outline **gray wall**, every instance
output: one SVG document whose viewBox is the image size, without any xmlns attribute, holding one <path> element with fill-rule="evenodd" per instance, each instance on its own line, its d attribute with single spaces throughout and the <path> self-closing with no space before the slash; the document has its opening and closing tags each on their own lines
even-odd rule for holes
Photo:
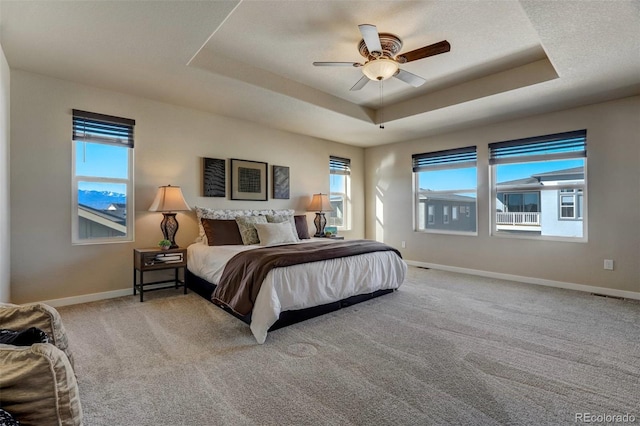
<svg viewBox="0 0 640 426">
<path fill-rule="evenodd" d="M 12 300 L 16 303 L 63 298 L 126 289 L 132 285 L 132 248 L 154 246 L 162 237 L 160 229 L 161 214 L 148 212 L 158 186 L 170 184 L 182 187 L 185 198 L 192 208 L 196 205 L 217 208 L 290 208 L 304 214 L 312 193 L 329 191 L 329 154 L 352 159 L 353 230 L 342 233 L 348 237 L 364 237 L 364 149 L 275 130 L 255 124 L 114 92 L 75 84 L 18 70 L 12 70 L 11 89 L 11 213 L 11 282 Z M 135 243 L 71 246 L 71 112 L 73 108 L 135 119 Z M 270 200 L 266 202 L 232 201 L 228 199 L 202 197 L 202 157 L 247 159 L 290 167 L 291 200 Z M 179 229 L 175 242 L 184 247 L 194 241 L 198 234 L 195 212 L 178 213 Z M 311 232 L 314 213 L 307 213 Z"/>
<path fill-rule="evenodd" d="M 10 146 L 9 142 L 10 130 L 10 70 L 2 49 L 0 44 L 0 302 L 10 302 L 10 209 L 9 205 L 10 201 Z"/>
<path fill-rule="evenodd" d="M 406 259 L 439 265 L 622 290 L 640 292 L 640 139 L 640 96 L 624 99 L 435 136 L 419 140 L 365 149 L 365 190 L 368 195 L 366 202 L 366 236 L 400 247 L 402 241 L 406 241 L 406 248 L 401 250 Z M 487 144 L 493 142 L 574 130 L 587 128 L 588 160 L 588 243 L 516 239 L 490 236 Z M 411 154 L 467 146 L 478 145 L 478 236 L 427 234 L 413 231 L 413 206 Z M 602 264 L 605 258 L 615 260 L 615 271 L 605 271 Z"/>
</svg>

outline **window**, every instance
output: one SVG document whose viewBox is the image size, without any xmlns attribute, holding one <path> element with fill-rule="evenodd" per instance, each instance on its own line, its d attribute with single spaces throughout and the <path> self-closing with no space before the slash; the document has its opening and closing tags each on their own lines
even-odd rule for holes
<svg viewBox="0 0 640 426">
<path fill-rule="evenodd" d="M 559 199 L 560 207 L 560 219 L 571 220 L 578 219 L 582 219 L 583 199 L 583 190 L 568 189 L 564 189 L 560 191 Z"/>
<path fill-rule="evenodd" d="M 492 234 L 497 235 L 509 235 L 521 237 L 547 237 L 551 239 L 586 239 L 586 219 L 583 215 L 585 206 L 583 199 L 587 192 L 586 177 L 586 130 L 570 132 L 489 144 L 491 176 L 492 206 Z"/>
<path fill-rule="evenodd" d="M 85 111 L 73 110 L 72 165 L 72 244 L 86 244 L 125 241 L 133 241 L 133 148 L 134 142 L 133 133 L 135 121 L 129 119 L 104 115 Z"/>
<path fill-rule="evenodd" d="M 415 198 L 415 230 L 420 231 L 446 233 L 468 233 L 475 234 L 477 230 L 476 219 L 477 170 L 476 161 L 477 153 L 476 146 L 419 154 L 413 154 L 412 159 L 414 176 Z M 451 208 L 451 217 L 448 216 Z"/>
<path fill-rule="evenodd" d="M 350 219 L 350 159 L 340 158 L 341 157 L 330 156 L 330 201 L 333 209 L 329 214 L 327 219 L 328 225 L 337 227 L 341 229 L 349 229 Z"/>
<path fill-rule="evenodd" d="M 433 205 L 429 205 L 427 206 L 428 210 L 428 224 L 434 224 L 435 222 L 435 206 Z"/>
</svg>

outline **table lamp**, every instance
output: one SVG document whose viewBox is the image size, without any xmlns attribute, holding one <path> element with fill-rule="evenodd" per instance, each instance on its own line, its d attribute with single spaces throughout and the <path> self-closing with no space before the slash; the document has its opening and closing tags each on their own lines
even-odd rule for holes
<svg viewBox="0 0 640 426">
<path fill-rule="evenodd" d="M 160 225 L 165 240 L 169 240 L 171 243 L 170 249 L 179 247 L 175 242 L 175 236 L 179 227 L 175 212 L 180 211 L 187 211 L 191 210 L 185 200 L 181 191 L 180 187 L 168 185 L 159 187 L 155 198 L 152 204 L 148 210 L 155 212 L 162 212 L 164 217 Z"/>
<path fill-rule="evenodd" d="M 324 212 L 333 210 L 329 199 L 327 194 L 318 193 L 313 195 L 311 202 L 307 210 L 316 212 L 316 216 L 314 220 L 314 224 L 316 228 L 316 233 L 314 237 L 324 237 L 324 229 L 326 224 L 326 220 Z"/>
</svg>

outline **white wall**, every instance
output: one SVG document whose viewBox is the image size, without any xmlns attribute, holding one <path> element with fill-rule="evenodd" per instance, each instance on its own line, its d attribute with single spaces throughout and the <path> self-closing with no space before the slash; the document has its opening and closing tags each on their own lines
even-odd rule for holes
<svg viewBox="0 0 640 426">
<path fill-rule="evenodd" d="M 398 247 L 406 240 L 406 248 L 401 250 L 406 259 L 432 264 L 621 290 L 640 292 L 640 100 L 638 96 L 466 130 L 403 143 L 365 149 L 365 190 L 368 195 L 366 202 L 366 237 L 379 239 Z M 514 239 L 489 236 L 488 143 L 575 130 L 587 128 L 588 230 L 588 243 Z M 413 231 L 413 204 L 411 154 L 460 147 L 478 145 L 478 236 L 427 234 Z M 615 271 L 605 271 L 602 264 L 605 258 L 615 260 Z"/>
<path fill-rule="evenodd" d="M 10 210 L 9 204 L 10 200 L 10 83 L 10 70 L 1 45 L 0 46 L 0 302 L 9 302 L 11 294 L 10 289 Z"/>
<path fill-rule="evenodd" d="M 132 284 L 132 248 L 154 246 L 162 237 L 160 229 L 161 214 L 147 212 L 158 186 L 168 184 L 181 186 L 186 200 L 192 207 L 196 205 L 220 208 L 292 208 L 303 214 L 313 193 L 329 191 L 329 154 L 352 159 L 353 230 L 344 235 L 355 237 L 364 237 L 364 149 L 274 130 L 259 125 L 114 92 L 93 88 L 12 69 L 11 88 L 11 212 L 13 216 L 11 234 L 11 288 L 13 300 L 18 303 L 36 300 L 48 300 L 130 288 Z M 135 119 L 135 243 L 71 246 L 71 112 L 73 108 Z M 201 157 L 246 159 L 290 167 L 291 199 L 262 202 L 232 201 L 228 199 L 202 197 Z M 175 240 L 181 246 L 187 246 L 196 238 L 198 230 L 194 212 L 177 214 L 180 227 Z M 312 213 L 308 213 L 310 231 L 314 233 Z"/>
</svg>

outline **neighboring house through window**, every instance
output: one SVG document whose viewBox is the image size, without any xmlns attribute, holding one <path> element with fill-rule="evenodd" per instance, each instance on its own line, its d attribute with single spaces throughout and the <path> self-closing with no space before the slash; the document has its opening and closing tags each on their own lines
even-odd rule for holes
<svg viewBox="0 0 640 426">
<path fill-rule="evenodd" d="M 492 234 L 497 235 L 507 235 L 525 237 L 540 237 L 582 239 L 586 239 L 586 223 L 584 197 L 587 191 L 586 174 L 586 130 L 577 131 L 489 144 L 491 173 L 492 206 Z"/>
<path fill-rule="evenodd" d="M 475 146 L 412 155 L 415 193 L 415 230 L 420 231 L 444 233 L 468 233 L 475 234 L 477 230 L 476 218 L 477 170 L 477 150 Z"/>
<path fill-rule="evenodd" d="M 582 219 L 583 203 L 583 190 L 579 189 L 564 189 L 559 192 L 560 219 L 573 220 L 578 219 Z"/>
<path fill-rule="evenodd" d="M 134 120 L 77 110 L 73 110 L 72 209 L 72 244 L 82 244 L 133 241 L 133 172 Z"/>
<path fill-rule="evenodd" d="M 341 229 L 350 229 L 350 170 L 351 160 L 344 158 L 334 156 L 330 156 L 330 199 L 332 210 L 329 214 L 327 220 L 327 225 L 331 226 L 335 226 Z"/>
</svg>

